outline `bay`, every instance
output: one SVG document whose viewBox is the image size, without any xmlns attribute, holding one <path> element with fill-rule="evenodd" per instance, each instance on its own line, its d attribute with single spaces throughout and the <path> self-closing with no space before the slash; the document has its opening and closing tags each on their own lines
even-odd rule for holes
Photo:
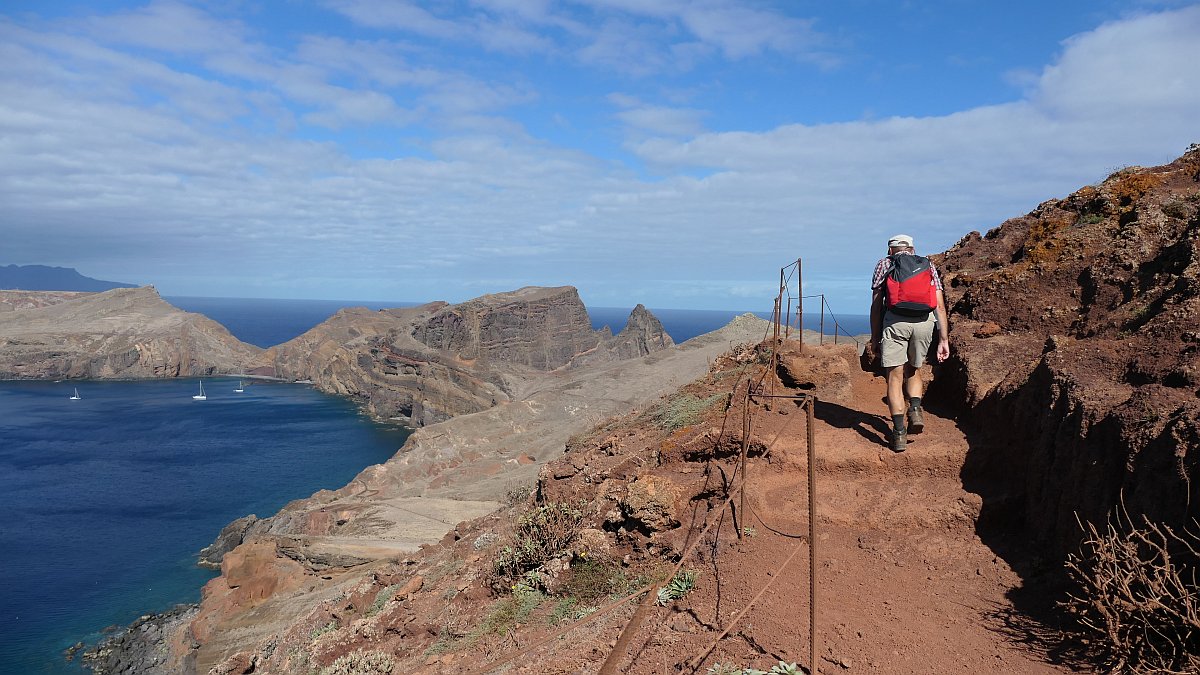
<svg viewBox="0 0 1200 675">
<path fill-rule="evenodd" d="M 0 566 L 0 673 L 83 673 L 78 662 L 67 664 L 61 652 L 78 640 L 96 641 L 105 626 L 126 625 L 143 614 L 198 600 L 201 586 L 215 573 L 195 566 L 197 550 L 209 544 L 225 524 L 249 513 L 270 516 L 289 501 L 325 488 L 340 488 L 364 467 L 388 460 L 404 443 L 408 430 L 380 425 L 358 414 L 352 403 L 297 384 L 247 381 L 244 393 L 235 393 L 237 379 L 205 379 L 206 401 L 193 401 L 199 385 L 196 379 L 144 381 L 0 382 Z M 77 387 L 81 400 L 68 400 Z"/>
<path fill-rule="evenodd" d="M 78 662 L 66 663 L 61 652 L 79 640 L 97 641 L 106 626 L 123 626 L 143 614 L 198 600 L 201 586 L 216 573 L 195 566 L 195 552 L 210 543 L 223 525 L 246 514 L 271 515 L 288 502 L 324 488 L 340 488 L 364 467 L 387 460 L 403 443 L 408 431 L 375 423 L 359 415 L 352 404 L 302 385 L 253 381 L 242 394 L 234 394 L 235 379 L 206 379 L 207 402 L 192 401 L 199 385 L 195 379 L 144 381 L 0 382 L 0 514 L 0 562 L 7 573 L 0 578 L 0 672 L 56 674 L 84 672 Z M 419 303 L 181 297 L 165 298 L 180 309 L 205 314 L 248 343 L 265 348 L 295 338 L 344 307 L 383 308 L 413 306 Z M 677 343 L 719 328 L 744 311 L 650 308 Z M 588 308 L 593 329 L 622 330 L 632 308 Z M 839 316 L 843 336 L 868 332 L 867 316 Z M 805 328 L 817 329 L 820 317 L 805 315 Z M 826 316 L 826 334 L 834 333 L 832 318 Z M 76 386 L 82 399 L 68 400 Z M 752 312 L 769 319 L 770 312 Z"/>
</svg>

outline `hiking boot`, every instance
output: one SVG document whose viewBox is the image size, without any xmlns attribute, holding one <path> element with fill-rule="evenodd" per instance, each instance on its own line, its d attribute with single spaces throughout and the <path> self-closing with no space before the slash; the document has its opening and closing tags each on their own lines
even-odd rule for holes
<svg viewBox="0 0 1200 675">
<path fill-rule="evenodd" d="M 906 431 L 900 430 L 894 430 L 891 439 L 891 448 L 893 452 L 898 453 L 905 452 L 907 448 L 907 435 Z"/>
<path fill-rule="evenodd" d="M 922 432 L 924 427 L 922 408 L 913 408 L 908 411 L 908 416 L 907 433 L 912 434 L 918 434 Z"/>
</svg>

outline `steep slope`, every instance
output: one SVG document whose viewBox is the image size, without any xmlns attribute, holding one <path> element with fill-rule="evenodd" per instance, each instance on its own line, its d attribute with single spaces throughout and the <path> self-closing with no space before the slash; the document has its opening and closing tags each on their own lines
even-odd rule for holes
<svg viewBox="0 0 1200 675">
<path fill-rule="evenodd" d="M 377 673 L 594 673 L 617 647 L 616 673 L 704 672 L 720 663 L 767 669 L 777 661 L 808 662 L 807 462 L 805 413 L 790 399 L 760 399 L 748 407 L 752 417 L 745 513 L 733 518 L 726 497 L 737 507 L 737 464 L 745 386 L 764 372 L 766 348 L 743 346 L 713 361 L 709 373 L 660 400 L 570 439 L 566 455 L 543 466 L 531 497 L 514 496 L 503 511 L 458 524 L 438 545 L 352 572 L 331 568 L 304 610 L 287 591 L 260 605 L 256 617 L 293 613 L 251 645 L 244 620 L 239 641 L 227 640 L 213 673 L 354 672 L 349 664 L 375 663 Z M 1005 634 L 1004 613 L 1013 610 L 1005 594 L 1020 583 L 1016 573 L 974 535 L 981 500 L 963 488 L 959 476 L 969 445 L 953 421 L 933 415 L 905 456 L 887 450 L 880 381 L 856 370 L 852 346 L 784 345 L 780 382 L 768 388 L 775 395 L 818 393 L 814 435 L 817 451 L 817 594 L 820 672 L 952 673 L 963 672 L 1068 673 Z M 516 580 L 496 576 L 497 563 L 526 548 L 520 526 L 534 514 L 565 510 L 579 516 L 577 532 Z M 633 603 L 615 606 L 613 600 L 649 583 L 658 588 L 678 558 L 697 575 L 694 590 L 662 607 L 651 604 L 627 641 L 617 640 L 633 615 Z M 237 549 L 225 565 L 225 577 L 261 589 L 244 571 L 261 568 L 274 544 L 261 537 Z M 212 659 L 211 643 L 195 652 L 200 673 Z M 753 609 L 732 623 L 757 595 Z"/>
<path fill-rule="evenodd" d="M 132 378 L 198 376 L 220 373 L 245 373 L 265 365 L 262 349 L 238 341 L 222 326 L 202 315 L 182 311 L 163 301 L 152 286 L 90 294 L 5 292 L 1 298 L 13 310 L 0 312 L 0 379 Z M 29 296 L 42 295 L 40 302 Z"/>
<path fill-rule="evenodd" d="M 1081 533 L 1076 517 L 1099 524 L 1122 499 L 1130 514 L 1181 527 L 1200 515 L 1196 476 L 1200 458 L 1200 147 L 1192 150 L 1168 166 L 1119 170 L 1098 186 L 1086 186 L 1065 199 L 1049 200 L 1027 215 L 1009 220 L 983 236 L 972 232 L 944 255 L 942 262 L 950 307 L 952 359 L 939 373 L 931 396 L 960 411 L 980 430 L 981 442 L 973 452 L 966 474 L 985 493 L 985 513 L 1023 521 L 1031 533 L 1059 555 L 1076 547 Z"/>
</svg>

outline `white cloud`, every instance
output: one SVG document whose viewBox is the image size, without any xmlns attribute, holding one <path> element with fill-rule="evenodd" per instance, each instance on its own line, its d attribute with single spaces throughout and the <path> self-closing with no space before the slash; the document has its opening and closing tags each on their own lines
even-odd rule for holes
<svg viewBox="0 0 1200 675">
<path fill-rule="evenodd" d="M 244 46 L 248 32 L 242 24 L 232 21 L 220 21 L 188 4 L 171 0 L 155 0 L 142 9 L 90 19 L 84 23 L 91 34 L 115 42 L 175 53 L 195 53 L 202 54 L 240 51 Z"/>
<path fill-rule="evenodd" d="M 326 0 L 326 5 L 364 26 L 447 41 L 470 42 L 493 52 L 520 54 L 572 54 L 583 63 L 642 76 L 657 72 L 677 72 L 695 67 L 696 62 L 717 52 L 733 60 L 769 53 L 788 55 L 825 66 L 838 62 L 826 47 L 827 39 L 814 27 L 814 22 L 731 0 L 572 0 L 558 4 L 534 0 L 469 0 L 467 8 L 455 2 L 437 4 L 438 14 L 407 0 Z"/>
<path fill-rule="evenodd" d="M 1064 53 L 1058 62 L 1043 71 L 1030 98 L 1044 113 L 1069 119 L 1092 118 L 1111 118 L 1121 115 L 1197 115 L 1197 88 L 1200 83 L 1200 68 L 1194 67 L 1200 54 L 1200 4 L 1172 13 L 1150 15 L 1104 25 L 1091 32 L 1066 40 Z"/>
<path fill-rule="evenodd" d="M 458 38 L 459 26 L 453 21 L 440 18 L 413 3 L 406 0 L 327 0 L 326 4 L 331 8 L 344 14 L 360 24 L 377 28 L 391 28 L 438 38 Z"/>
<path fill-rule="evenodd" d="M 1183 150 L 1200 106 L 1200 70 L 1181 65 L 1200 61 L 1200 6 L 1172 14 L 1149 16 L 1113 23 L 1068 41 L 1058 62 L 1045 68 L 1025 101 L 978 108 L 947 116 L 922 118 L 893 118 L 824 125 L 787 125 L 762 133 L 740 132 L 710 133 L 683 140 L 665 137 L 646 140 L 635 148 L 641 158 L 668 173 L 698 168 L 716 172 L 691 188 L 696 194 L 673 204 L 697 204 L 694 218 L 739 193 L 749 205 L 772 199 L 775 218 L 786 213 L 805 231 L 842 227 L 858 231 L 876 227 L 924 230 L 931 245 L 945 247 L 966 230 L 1015 213 L 1003 211 L 1023 202 L 1029 206 L 1100 177 L 1098 171 L 1140 156 L 1164 162 Z"/>
<path fill-rule="evenodd" d="M 124 29 L 174 10 L 201 31 L 221 32 L 225 54 L 205 51 L 200 43 L 180 45 L 181 62 L 146 55 L 156 45 L 48 26 L 35 30 L 0 21 L 0 223 L 7 262 L 83 265 L 97 277 L 157 283 L 168 294 L 266 295 L 424 300 L 542 282 L 596 284 L 585 292 L 603 298 L 642 287 L 651 306 L 699 304 L 746 307 L 770 293 L 779 268 L 803 254 L 809 287 L 840 295 L 834 309 L 851 314 L 883 236 L 909 229 L 925 251 L 946 247 L 969 229 L 982 229 L 1101 177 L 1108 166 L 1169 160 L 1196 139 L 1195 111 L 1200 110 L 1200 43 L 1200 11 L 1197 7 L 1114 22 L 1065 42 L 1061 56 L 1033 76 L 1023 99 L 938 117 L 878 119 L 819 125 L 786 124 L 764 131 L 705 132 L 705 114 L 677 96 L 664 105 L 627 92 L 609 97 L 638 157 L 655 171 L 652 181 L 624 162 L 539 140 L 505 111 L 546 97 L 534 78 L 505 85 L 490 69 L 446 68 L 426 59 L 428 47 L 376 37 L 317 35 L 267 49 L 241 24 L 208 19 L 174 4 L 119 15 Z M 709 56 L 779 49 L 767 27 L 743 39 L 685 21 L 686 2 L 589 3 L 611 22 L 596 29 L 593 58 L 652 70 L 673 67 L 668 45 L 700 44 Z M 475 0 L 496 21 L 515 18 L 563 32 L 561 6 L 528 0 Z M 356 153 L 356 145 L 411 143 L 418 151 Z M 427 11 L 413 18 L 429 36 L 447 28 Z M 386 8 L 393 22 L 416 8 L 399 2 Z M 353 129 L 346 135 L 313 132 L 311 124 Z M 595 132 L 577 118 L 565 118 L 577 136 Z M 677 32 L 664 43 L 652 31 L 669 23 Z"/>
<path fill-rule="evenodd" d="M 617 93 L 609 95 L 609 100 L 624 109 L 616 113 L 616 117 L 627 126 L 633 135 L 655 134 L 668 137 L 688 137 L 696 135 L 704 131 L 701 121 L 705 114 L 703 110 L 647 105 L 636 98 L 623 94 Z"/>
<path fill-rule="evenodd" d="M 618 12 L 640 17 L 656 19 L 669 25 L 677 24 L 701 42 L 718 48 L 729 58 L 738 59 L 771 51 L 827 61 L 832 58 L 822 52 L 826 40 L 815 28 L 811 20 L 798 19 L 779 12 L 751 7 L 745 3 L 732 0 L 575 0 L 580 4 L 588 6 L 600 12 Z"/>
<path fill-rule="evenodd" d="M 348 40 L 332 36 L 313 36 L 302 36 L 293 57 L 295 61 L 318 71 L 351 77 L 365 83 L 376 84 L 386 88 L 435 86 L 443 81 L 447 75 L 437 70 L 411 64 L 403 56 L 412 49 L 404 45 L 387 41 Z"/>
</svg>

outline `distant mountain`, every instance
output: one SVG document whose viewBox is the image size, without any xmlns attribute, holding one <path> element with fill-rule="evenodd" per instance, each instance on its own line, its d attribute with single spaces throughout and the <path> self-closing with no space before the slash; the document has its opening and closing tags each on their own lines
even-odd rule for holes
<svg viewBox="0 0 1200 675">
<path fill-rule="evenodd" d="M 81 275 L 74 268 L 55 267 L 40 265 L 0 265 L 0 289 L 25 290 L 38 290 L 100 292 L 118 288 L 137 288 L 136 284 L 122 283 L 95 279 Z"/>
</svg>

